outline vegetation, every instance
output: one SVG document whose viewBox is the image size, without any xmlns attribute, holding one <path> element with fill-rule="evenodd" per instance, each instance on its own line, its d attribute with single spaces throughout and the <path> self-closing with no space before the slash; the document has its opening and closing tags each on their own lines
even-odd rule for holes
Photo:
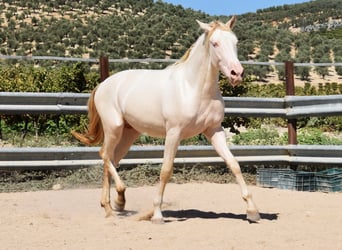
<svg viewBox="0 0 342 250">
<path fill-rule="evenodd" d="M 215 19 L 228 20 L 227 16 L 210 16 L 202 12 L 165 3 L 163 1 L 143 0 L 134 1 L 130 0 L 86 0 L 78 1 L 62 0 L 54 1 L 38 0 L 33 2 L 24 0 L 5 0 L 0 3 L 0 54 L 8 55 L 65 56 L 97 58 L 101 55 L 106 55 L 111 58 L 179 58 L 198 36 L 199 30 L 195 20 L 211 21 Z M 293 60 L 297 62 L 331 62 L 341 59 L 342 55 L 341 45 L 341 32 L 342 0 L 327 0 L 323 1 L 313 1 L 301 4 L 279 6 L 240 15 L 235 31 L 240 40 L 239 53 L 241 60 L 275 61 Z M 254 75 L 261 80 L 275 69 L 271 67 L 260 66 L 255 69 Z M 310 73 L 307 69 L 302 69 L 303 72 L 296 72 L 304 79 L 309 79 Z M 323 79 L 329 72 L 324 68 L 318 68 L 317 71 Z M 113 65 L 115 71 L 132 66 L 127 64 Z M 282 70 L 276 69 L 279 74 L 281 80 L 284 76 Z M 39 65 L 48 65 L 52 63 L 48 61 L 44 62 L 40 61 Z M 145 65 L 135 64 L 135 68 Z M 336 69 L 337 73 L 341 74 L 340 69 Z"/>
<path fill-rule="evenodd" d="M 102 187 L 102 180 L 103 168 L 99 166 L 94 167 L 69 170 L 55 170 L 33 171 L 16 171 L 0 172 L 0 192 L 24 192 L 42 190 L 81 188 L 98 188 Z M 175 183 L 200 182 L 227 183 L 234 183 L 235 179 L 232 173 L 224 165 L 218 166 L 195 165 L 193 166 L 177 166 L 174 170 L 174 172 L 170 182 Z M 158 183 L 159 179 L 160 166 L 142 165 L 131 167 L 127 166 L 124 168 L 119 168 L 119 174 L 126 186 L 133 187 L 147 185 L 153 185 Z M 243 175 L 246 182 L 251 185 L 256 185 L 255 168 L 247 168 Z"/>
<path fill-rule="evenodd" d="M 286 145 L 288 141 L 287 137 L 288 137 L 287 133 L 280 134 L 275 128 L 271 127 L 264 127 L 257 129 L 252 129 L 234 136 L 232 140 L 233 143 L 239 145 Z M 302 145 L 342 145 L 342 138 L 337 138 L 333 135 L 329 135 L 316 128 L 303 128 L 298 130 L 298 143 Z"/>
</svg>

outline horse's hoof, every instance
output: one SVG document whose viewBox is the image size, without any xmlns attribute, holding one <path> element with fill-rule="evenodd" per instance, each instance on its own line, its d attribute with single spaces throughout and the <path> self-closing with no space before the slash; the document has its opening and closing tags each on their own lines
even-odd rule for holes
<svg viewBox="0 0 342 250">
<path fill-rule="evenodd" d="M 138 215 L 137 218 L 138 221 L 151 221 L 151 219 L 153 216 L 153 210 L 149 211 L 145 213 Z"/>
<path fill-rule="evenodd" d="M 249 211 L 247 209 L 247 220 L 251 222 L 258 222 L 261 218 L 259 212 L 257 210 L 253 210 Z"/>
<path fill-rule="evenodd" d="M 110 210 L 106 211 L 105 219 L 106 218 L 113 217 L 114 215 L 114 214 L 113 210 Z"/>
<path fill-rule="evenodd" d="M 101 207 L 103 207 L 105 211 L 105 215 L 106 213 L 105 217 L 107 218 L 113 216 L 114 216 L 114 212 L 113 214 L 114 211 L 111 206 L 110 203 L 101 203 Z"/>
<path fill-rule="evenodd" d="M 152 217 L 151 220 L 152 223 L 155 224 L 159 224 L 160 225 L 165 223 L 164 219 L 161 217 L 162 218 L 158 218 Z"/>
<path fill-rule="evenodd" d="M 119 203 L 115 201 L 114 204 L 115 211 L 122 212 L 120 211 L 124 211 L 125 205 L 125 203 Z"/>
</svg>

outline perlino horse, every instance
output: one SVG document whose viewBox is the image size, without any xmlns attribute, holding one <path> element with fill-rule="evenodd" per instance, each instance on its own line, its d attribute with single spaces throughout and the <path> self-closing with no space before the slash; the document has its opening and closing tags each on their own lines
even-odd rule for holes
<svg viewBox="0 0 342 250">
<path fill-rule="evenodd" d="M 101 203 L 108 217 L 113 211 L 110 202 L 110 188 L 111 178 L 114 179 L 118 195 L 115 201 L 115 209 L 119 211 L 124 209 L 125 203 L 125 187 L 116 170 L 120 161 L 126 154 L 133 143 L 140 134 L 144 133 L 156 137 L 165 137 L 165 147 L 160 176 L 160 183 L 157 194 L 153 202 L 154 208 L 150 215 L 153 223 L 164 223 L 161 208 L 165 187 L 173 172 L 173 163 L 180 140 L 203 133 L 234 174 L 242 192 L 242 198 L 247 202 L 247 220 L 257 221 L 261 218 L 241 173 L 240 167 L 227 146 L 225 133 L 221 126 L 224 115 L 224 103 L 217 83 L 220 70 L 230 81 L 231 85 L 235 86 L 242 81 L 243 69 L 237 57 L 237 39 L 232 29 L 236 20 L 235 15 L 225 24 L 216 21 L 208 24 L 197 21 L 204 33 L 200 36 L 179 62 L 162 70 L 126 70 L 110 76 L 93 91 L 88 102 L 89 116 L 89 122 L 88 131 L 84 135 L 74 132 L 74 136 L 84 143 L 90 145 L 98 144 L 103 142 L 100 155 L 104 162 L 103 185 Z"/>
</svg>

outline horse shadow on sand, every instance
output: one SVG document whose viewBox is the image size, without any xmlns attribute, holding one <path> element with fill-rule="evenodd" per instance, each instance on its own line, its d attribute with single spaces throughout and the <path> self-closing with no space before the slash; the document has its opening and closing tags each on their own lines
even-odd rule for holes
<svg viewBox="0 0 342 250">
<path fill-rule="evenodd" d="M 204 219 L 235 219 L 240 220 L 247 221 L 250 223 L 255 223 L 249 220 L 248 221 L 246 214 L 223 213 L 218 213 L 210 211 L 203 211 L 195 209 L 188 209 L 184 210 L 164 210 L 163 213 L 163 217 L 164 215 L 165 222 L 171 222 L 175 220 L 178 221 L 186 221 L 186 220 L 199 218 Z M 278 218 L 278 213 L 260 213 L 261 220 L 270 220 L 268 221 L 277 220 Z"/>
<path fill-rule="evenodd" d="M 246 214 L 222 213 L 218 213 L 210 211 L 203 211 L 195 209 L 187 209 L 185 210 L 163 210 L 163 216 L 166 223 L 177 221 L 180 222 L 198 218 L 203 219 L 234 219 L 238 220 L 247 221 L 250 223 L 255 223 L 255 222 L 248 220 Z M 125 210 L 116 214 L 121 218 L 126 217 L 135 217 L 139 220 L 147 220 L 140 218 L 142 214 L 137 211 Z M 278 219 L 278 213 L 260 213 L 261 220 L 267 220 L 272 221 Z"/>
</svg>

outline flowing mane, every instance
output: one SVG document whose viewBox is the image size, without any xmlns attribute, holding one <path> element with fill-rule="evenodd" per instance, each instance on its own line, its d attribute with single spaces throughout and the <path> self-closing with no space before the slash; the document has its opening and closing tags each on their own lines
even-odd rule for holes
<svg viewBox="0 0 342 250">
<path fill-rule="evenodd" d="M 192 45 L 184 54 L 180 59 L 173 64 L 169 66 L 173 66 L 178 65 L 186 61 L 188 60 L 186 59 L 188 59 L 194 45 Z"/>
</svg>

